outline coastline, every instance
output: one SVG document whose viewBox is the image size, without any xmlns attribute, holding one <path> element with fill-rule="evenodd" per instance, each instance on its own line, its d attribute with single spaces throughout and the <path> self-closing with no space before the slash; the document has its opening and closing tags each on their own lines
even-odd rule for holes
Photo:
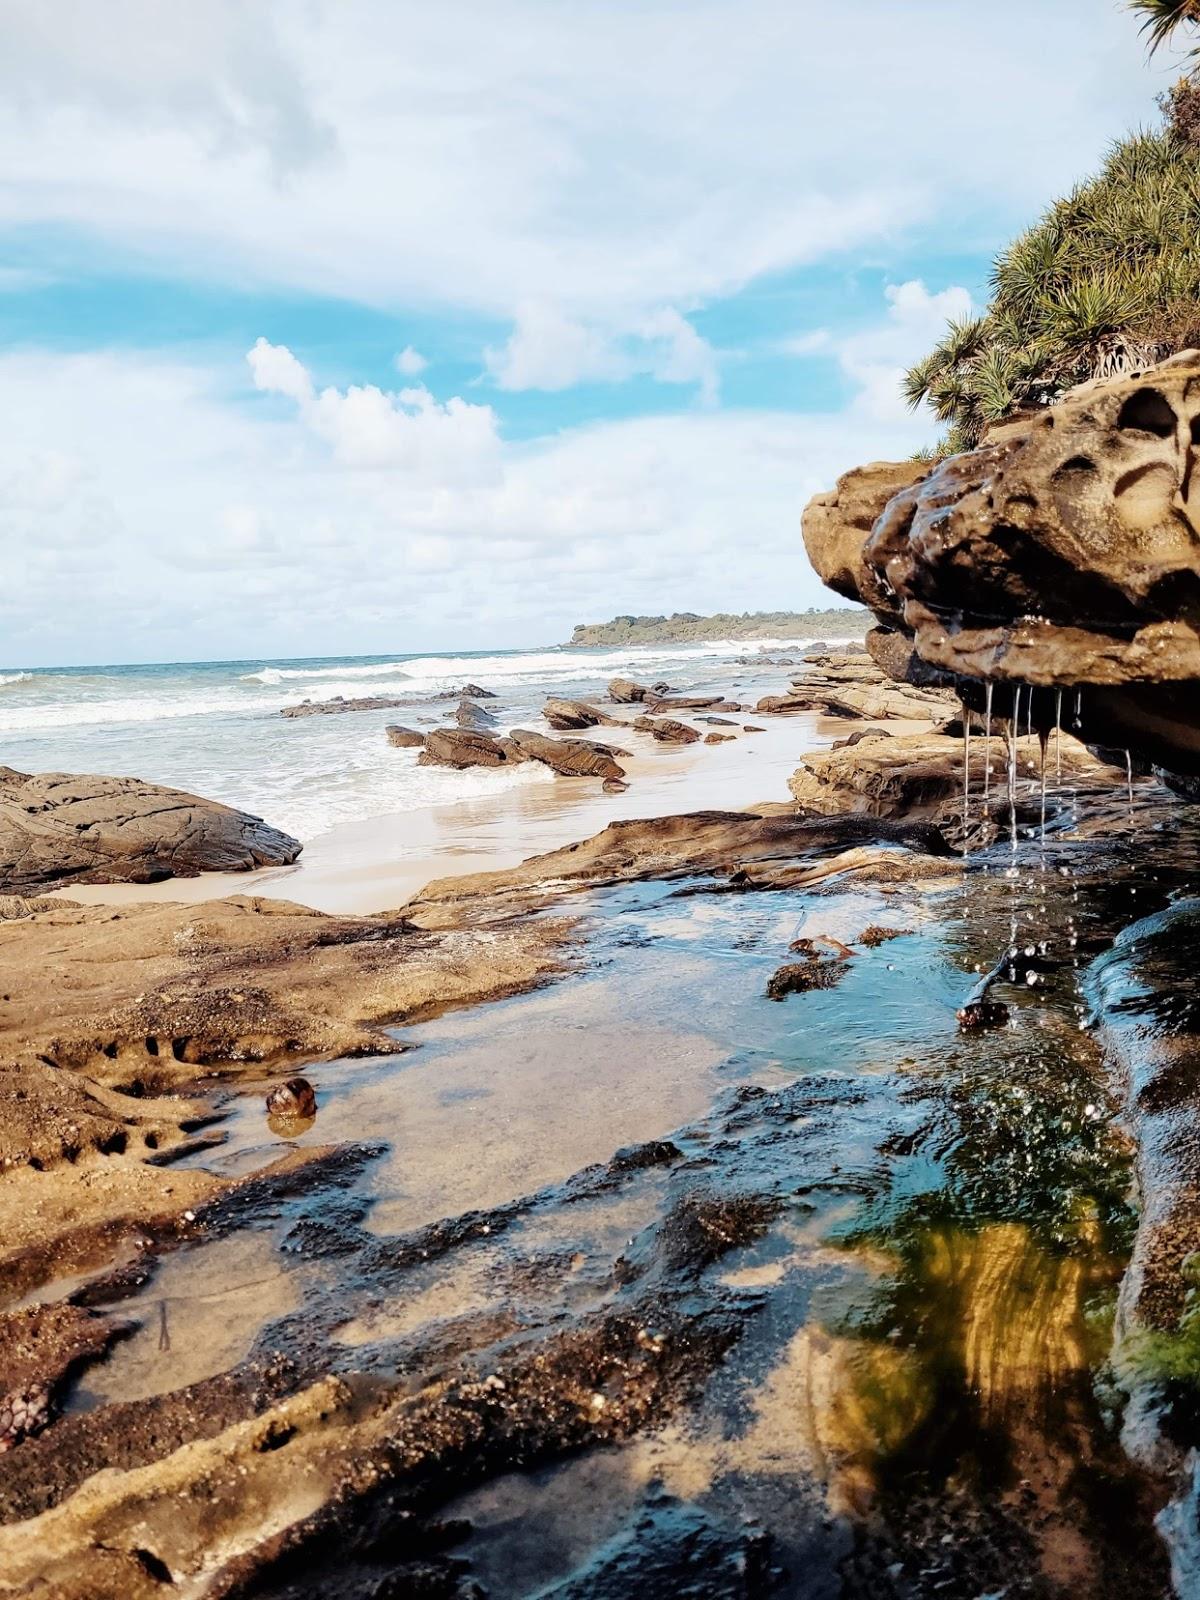
<svg viewBox="0 0 1200 1600">
<path fill-rule="evenodd" d="M 612 821 L 709 810 L 744 810 L 762 803 L 788 803 L 787 781 L 805 754 L 825 749 L 848 729 L 845 720 L 806 713 L 764 717 L 752 712 L 735 716 L 737 739 L 717 745 L 662 746 L 633 729 L 596 729 L 629 750 L 627 792 L 606 796 L 595 782 L 560 778 L 499 788 L 496 793 L 374 817 L 337 827 L 308 841 L 296 864 L 243 873 L 214 873 L 144 885 L 126 883 L 69 887 L 60 892 L 61 899 L 89 905 L 127 905 L 146 901 L 200 903 L 232 895 L 269 895 L 326 912 L 368 914 L 400 907 L 431 880 L 517 866 L 523 860 L 595 834 Z M 747 720 L 764 729 L 760 734 L 739 731 Z M 913 732 L 927 725 L 896 723 L 897 731 Z"/>
</svg>

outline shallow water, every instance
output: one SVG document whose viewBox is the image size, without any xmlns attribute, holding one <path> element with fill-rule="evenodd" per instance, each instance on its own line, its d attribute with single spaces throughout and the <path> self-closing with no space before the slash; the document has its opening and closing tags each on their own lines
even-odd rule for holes
<svg viewBox="0 0 1200 1600">
<path fill-rule="evenodd" d="M 272 1226 L 278 1277 L 253 1311 L 234 1296 L 222 1312 L 220 1241 L 192 1248 L 120 1308 L 146 1330 L 88 1378 L 86 1403 L 152 1393 L 163 1378 L 151 1342 L 163 1301 L 180 1303 L 199 1280 L 214 1286 L 190 1312 L 198 1351 L 218 1344 L 206 1322 L 221 1321 L 239 1353 L 327 1340 L 323 1361 L 345 1372 L 433 1374 L 464 1358 L 485 1373 L 501 1347 L 614 1305 L 720 1306 L 741 1320 L 741 1336 L 690 1404 L 624 1444 L 485 1481 L 445 1509 L 472 1524 L 456 1551 L 491 1596 L 627 1594 L 632 1570 L 649 1593 L 723 1594 L 1157 1596 L 1167 1593 L 1167 1559 L 1152 1520 L 1165 1495 L 1121 1450 L 1121 1391 L 1109 1364 L 1116 1296 L 1133 1237 L 1130 1159 L 1097 1047 L 1083 1027 L 1079 974 L 1125 925 L 1182 888 L 1196 841 L 1149 833 L 1114 845 L 1053 842 L 1009 868 L 1008 843 L 975 856 L 961 885 L 820 893 L 680 893 L 678 885 L 640 885 L 588 895 L 589 930 L 578 970 L 547 989 L 400 1031 L 395 1058 L 313 1067 L 321 1107 L 303 1142 L 381 1139 L 389 1146 L 348 1189 L 281 1205 Z M 839 937 L 856 949 L 838 986 L 771 1003 L 764 986 L 799 934 Z M 1008 1027 L 961 1035 L 954 1010 L 1017 928 L 1020 955 L 994 992 L 1012 1007 Z M 277 1153 L 256 1094 L 232 1101 L 224 1149 L 194 1159 L 242 1171 Z M 706 1206 L 761 1206 L 762 1225 L 710 1249 Z M 620 1147 L 670 1136 L 678 1156 L 650 1166 L 600 1168 Z M 905 931 L 872 950 L 856 942 L 871 924 Z"/>
</svg>

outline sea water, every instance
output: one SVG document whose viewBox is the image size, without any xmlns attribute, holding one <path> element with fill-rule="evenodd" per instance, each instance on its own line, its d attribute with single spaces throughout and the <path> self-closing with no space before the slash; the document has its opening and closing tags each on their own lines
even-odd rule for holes
<svg viewBox="0 0 1200 1600">
<path fill-rule="evenodd" d="M 585 650 L 554 648 L 449 654 L 389 655 L 0 670 L 0 763 L 24 771 L 83 772 L 133 776 L 184 789 L 250 811 L 306 841 L 345 823 L 501 792 L 504 786 L 553 782 L 550 770 L 534 762 L 505 770 L 420 767 L 416 751 L 389 747 L 382 731 L 392 721 L 424 729 L 453 721 L 454 692 L 470 681 L 496 694 L 486 704 L 500 727 L 541 726 L 540 711 L 548 695 L 596 699 L 613 676 L 668 683 L 678 691 L 728 693 L 745 703 L 786 688 L 787 670 L 737 662 L 782 651 L 797 660 L 805 640 L 727 641 Z M 402 697 L 404 704 L 385 710 L 288 719 L 278 715 L 285 705 L 337 698 Z"/>
</svg>

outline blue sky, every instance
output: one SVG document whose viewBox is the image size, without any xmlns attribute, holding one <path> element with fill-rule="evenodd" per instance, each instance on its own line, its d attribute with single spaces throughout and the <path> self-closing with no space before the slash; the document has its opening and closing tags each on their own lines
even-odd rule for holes
<svg viewBox="0 0 1200 1600">
<path fill-rule="evenodd" d="M 449 0 L 439 8 L 378 0 L 183 0 L 168 8 L 147 0 L 0 0 L 6 48 L 0 81 L 0 398 L 7 430 L 0 466 L 0 660 L 9 665 L 503 646 L 552 641 L 613 612 L 804 607 L 825 598 L 803 557 L 798 524 L 804 500 L 859 460 L 909 453 L 937 430 L 900 404 L 896 376 L 935 339 L 946 318 L 983 303 L 993 254 L 1128 127 L 1149 120 L 1172 63 L 1145 64 L 1134 20 L 1113 0 L 1014 0 L 1002 12 L 953 0 L 864 0 L 850 12 L 804 0 Z"/>
</svg>

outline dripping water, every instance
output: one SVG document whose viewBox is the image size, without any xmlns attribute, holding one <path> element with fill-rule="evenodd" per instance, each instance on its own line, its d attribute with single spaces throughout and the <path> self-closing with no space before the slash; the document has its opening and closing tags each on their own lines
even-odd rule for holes
<svg viewBox="0 0 1200 1600">
<path fill-rule="evenodd" d="M 1056 769 L 1055 782 L 1057 787 L 1061 785 L 1062 773 L 1061 720 L 1062 712 L 1062 691 L 1060 687 L 1056 692 L 1055 711 L 1055 735 Z"/>
<path fill-rule="evenodd" d="M 1125 757 L 1127 788 L 1127 794 L 1129 813 L 1132 820 L 1134 802 L 1132 757 L 1128 747 L 1125 751 Z"/>
<path fill-rule="evenodd" d="M 985 714 L 984 737 L 985 741 L 983 811 L 985 822 L 989 814 L 990 776 L 991 772 L 991 748 L 993 685 L 990 681 L 986 684 L 985 697 Z"/>
<path fill-rule="evenodd" d="M 1010 816 L 1010 836 L 1011 848 L 1014 858 L 1017 851 L 1017 739 L 1019 726 L 1021 690 L 1019 685 L 1014 688 L 1012 714 L 1008 727 L 1008 800 Z"/>
<path fill-rule="evenodd" d="M 970 765 L 970 721 L 971 713 L 965 701 L 960 699 L 963 733 L 963 856 L 970 854 L 969 835 Z"/>
</svg>

